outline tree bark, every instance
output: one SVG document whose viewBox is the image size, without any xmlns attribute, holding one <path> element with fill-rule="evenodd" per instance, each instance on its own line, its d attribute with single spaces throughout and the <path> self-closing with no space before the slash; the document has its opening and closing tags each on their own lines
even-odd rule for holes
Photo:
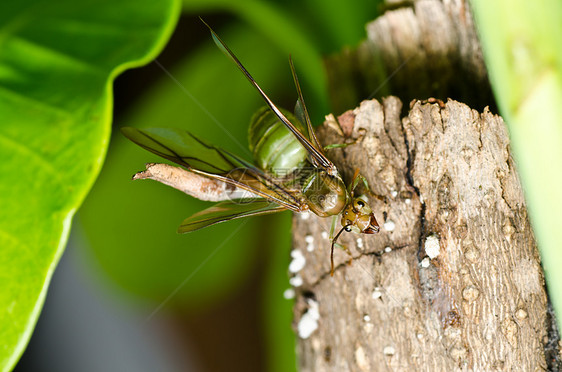
<svg viewBox="0 0 562 372">
<path fill-rule="evenodd" d="M 381 227 L 379 235 L 343 234 L 340 242 L 350 250 L 353 261 L 342 248 L 335 251 L 335 274 L 331 278 L 328 234 L 330 221 L 313 215 L 294 215 L 294 257 L 305 263 L 297 266 L 291 281 L 296 287 L 295 322 L 301 371 L 413 371 L 496 370 L 515 371 L 558 370 L 548 345 L 554 344 L 558 356 L 558 339 L 547 331 L 554 326 L 549 314 L 540 259 L 527 214 L 524 198 L 510 151 L 508 134 L 502 118 L 485 110 L 480 113 L 456 101 L 433 103 L 413 102 L 407 116 L 401 119 L 402 104 L 398 98 L 388 97 L 380 103 L 375 100 L 361 102 L 360 107 L 339 117 L 344 136 L 359 142 L 342 149 L 331 149 L 328 153 L 346 180 L 350 180 L 356 168 L 367 178 L 371 193 L 364 189 Z M 323 144 L 341 143 L 344 139 L 331 120 L 317 131 Z"/>
<path fill-rule="evenodd" d="M 339 113 L 353 108 L 364 99 L 379 98 L 391 95 L 397 96 L 404 102 L 427 97 L 436 97 L 444 100 L 450 97 L 480 110 L 489 105 L 495 112 L 495 103 L 490 86 L 479 42 L 468 2 L 464 0 L 428 0 L 394 1 L 386 0 L 386 6 L 393 9 L 366 25 L 367 37 L 355 50 L 345 49 L 341 53 L 329 56 L 325 61 L 328 74 L 329 91 L 333 112 Z"/>
</svg>

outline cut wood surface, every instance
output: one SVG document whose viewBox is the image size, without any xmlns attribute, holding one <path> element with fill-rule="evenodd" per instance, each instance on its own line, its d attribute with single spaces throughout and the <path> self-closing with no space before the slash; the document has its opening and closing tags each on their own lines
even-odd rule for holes
<svg viewBox="0 0 562 372">
<path fill-rule="evenodd" d="M 296 284 L 295 327 L 297 332 L 300 371 L 449 371 L 462 370 L 485 371 L 534 371 L 554 368 L 545 350 L 551 325 L 539 255 L 529 222 L 523 195 L 510 150 L 507 130 L 502 118 L 487 111 L 479 112 L 451 99 L 446 104 L 413 102 L 407 117 L 401 118 L 402 103 L 391 96 L 380 103 L 376 100 L 364 101 L 358 108 L 339 117 L 344 132 L 359 142 L 346 148 L 328 150 L 328 154 L 348 181 L 357 167 L 367 179 L 372 193 L 362 190 L 368 196 L 382 231 L 377 235 L 343 234 L 340 242 L 350 249 L 352 259 L 342 248 L 335 251 L 336 270 L 331 278 L 328 235 L 330 220 L 302 214 L 294 217 L 294 257 L 304 256 L 305 266 L 293 276 L 292 283 Z M 323 144 L 342 143 L 344 139 L 331 122 L 317 130 Z"/>
</svg>

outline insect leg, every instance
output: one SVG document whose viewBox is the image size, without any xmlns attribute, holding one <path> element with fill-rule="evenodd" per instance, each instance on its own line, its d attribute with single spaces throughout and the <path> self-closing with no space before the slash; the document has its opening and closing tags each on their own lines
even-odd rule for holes
<svg viewBox="0 0 562 372">
<path fill-rule="evenodd" d="M 331 262 L 331 270 L 330 275 L 333 276 L 334 272 L 334 247 L 338 246 L 337 247 L 342 249 L 347 252 L 350 257 L 349 264 L 351 264 L 352 260 L 352 255 L 350 250 L 344 245 L 340 244 L 336 242 L 339 237 L 343 231 L 350 231 L 348 229 L 350 225 L 346 225 L 339 231 L 333 239 L 332 241 L 330 258 Z"/>
<path fill-rule="evenodd" d="M 345 251 L 349 256 L 348 266 L 349 265 L 351 265 L 353 258 L 352 254 L 349 248 L 345 245 L 338 243 L 334 243 L 332 247 L 331 258 L 331 268 L 332 266 L 331 272 L 331 276 L 333 276 L 334 265 L 333 258 L 333 251 L 334 247 L 336 247 Z"/>
<path fill-rule="evenodd" d="M 324 146 L 323 149 L 326 150 L 338 148 L 345 148 L 351 145 L 353 145 L 357 143 L 358 141 L 358 139 L 352 142 L 346 143 L 338 143 Z"/>
<path fill-rule="evenodd" d="M 334 237 L 334 235 L 336 227 L 338 215 L 334 215 L 333 217 L 332 215 L 332 220 L 329 235 L 329 240 L 332 241 L 333 241 Z"/>
<path fill-rule="evenodd" d="M 367 179 L 359 173 L 359 169 L 356 169 L 351 183 L 350 183 L 348 191 L 351 196 L 353 197 L 354 195 L 354 191 L 357 186 L 361 181 L 368 192 L 368 193 L 373 194 L 369 186 Z"/>
</svg>

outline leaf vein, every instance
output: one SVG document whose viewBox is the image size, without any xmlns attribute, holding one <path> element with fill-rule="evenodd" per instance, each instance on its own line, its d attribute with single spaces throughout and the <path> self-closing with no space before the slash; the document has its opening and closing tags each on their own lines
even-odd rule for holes
<svg viewBox="0 0 562 372">
<path fill-rule="evenodd" d="M 0 134 L 0 142 L 3 148 L 12 147 L 16 151 L 20 153 L 24 156 L 30 161 L 35 163 L 40 170 L 41 171 L 45 171 L 51 175 L 52 177 L 61 187 L 66 188 L 64 180 L 60 175 L 56 168 L 48 161 L 38 154 L 37 151 L 28 146 L 17 141 L 1 133 Z"/>
</svg>

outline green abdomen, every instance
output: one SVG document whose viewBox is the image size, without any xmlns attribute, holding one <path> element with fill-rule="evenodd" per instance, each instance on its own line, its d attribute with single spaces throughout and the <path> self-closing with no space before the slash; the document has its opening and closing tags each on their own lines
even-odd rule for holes
<svg viewBox="0 0 562 372">
<path fill-rule="evenodd" d="M 268 107 L 264 106 L 257 111 L 253 116 L 249 128 L 249 147 L 254 157 L 255 164 L 264 170 L 271 173 L 277 177 L 282 177 L 303 166 L 307 159 L 307 152 L 289 130 L 285 127 Z M 305 133 L 302 124 L 288 111 L 281 109 L 284 115 L 298 128 L 301 133 Z"/>
</svg>

